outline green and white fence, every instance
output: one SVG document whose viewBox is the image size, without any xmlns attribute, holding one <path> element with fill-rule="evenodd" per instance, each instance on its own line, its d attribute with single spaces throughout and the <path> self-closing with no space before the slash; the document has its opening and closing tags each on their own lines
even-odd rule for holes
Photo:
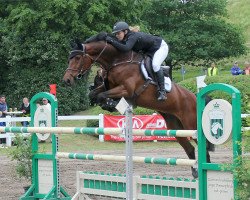
<svg viewBox="0 0 250 200">
<path fill-rule="evenodd" d="M 199 199 L 198 188 L 198 181 L 193 179 L 193 180 L 181 178 L 173 178 L 154 176 L 133 176 L 133 195 L 134 199 L 144 199 L 150 200 L 155 199 L 159 200 L 164 199 Z M 103 196 L 105 193 L 105 196 L 114 198 L 126 198 L 126 176 L 119 174 L 109 174 L 93 172 L 77 172 L 77 193 L 73 196 L 72 200 L 77 200 L 86 198 L 87 200 L 88 195 L 96 195 Z"/>
<path fill-rule="evenodd" d="M 237 183 L 230 169 L 223 171 L 223 163 L 207 163 L 206 156 L 206 138 L 211 142 L 218 145 L 222 144 L 230 138 L 230 134 L 232 131 L 233 161 L 232 166 L 238 165 L 236 158 L 242 153 L 239 145 L 241 141 L 241 124 L 240 101 L 240 92 L 235 88 L 229 85 L 223 84 L 213 84 L 204 88 L 199 92 L 197 97 L 198 141 L 198 167 L 199 177 L 198 186 L 199 193 L 196 188 L 195 199 L 205 200 L 220 199 L 236 199 L 235 190 Z M 105 134 L 105 129 L 101 128 L 94 129 L 92 128 L 60 128 L 56 127 L 57 123 L 57 99 L 52 95 L 48 93 L 40 93 L 31 98 L 31 118 L 32 116 L 31 126 L 46 126 L 42 128 L 38 127 L 20 128 L 16 127 L 0 129 L 0 131 L 17 132 L 28 132 L 35 133 L 39 132 L 39 134 L 32 134 L 32 150 L 34 154 L 32 160 L 32 184 L 28 191 L 20 198 L 21 200 L 44 199 L 71 199 L 70 195 L 60 186 L 60 177 L 58 169 L 59 162 L 59 158 L 64 157 L 71 159 L 75 159 L 114 160 L 113 158 L 105 156 L 68 153 L 58 152 L 58 140 L 55 133 L 73 133 L 84 134 L 88 132 L 90 134 Z M 189 163 L 185 160 L 168 158 L 159 160 L 154 158 L 146 157 L 134 159 L 134 161 L 159 164 L 170 164 L 168 163 L 193 165 L 195 161 L 188 161 Z M 212 100 L 205 108 L 205 97 L 210 93 L 217 90 L 225 92 L 231 96 L 231 101 L 232 107 L 228 106 L 229 103 L 221 100 Z M 39 151 L 38 139 L 51 131 L 52 133 L 51 137 L 52 141 L 52 152 L 47 154 L 38 153 Z M 180 136 L 178 131 L 167 131 L 163 132 L 157 131 L 133 130 L 133 133 L 149 135 L 161 135 Z M 36 101 L 46 97 L 51 103 L 51 110 L 49 111 L 43 107 L 36 107 Z M 184 131 L 187 136 L 194 136 L 196 131 Z M 214 125 L 219 123 L 221 128 L 214 131 Z M 148 199 L 140 193 L 141 197 L 133 197 L 136 199 Z M 118 160 L 123 161 L 126 159 L 122 156 L 117 156 Z M 113 131 L 109 128 L 109 133 L 119 132 L 120 130 Z M 157 183 L 152 183 L 156 188 L 160 187 Z M 183 199 L 183 197 L 173 197 L 173 199 Z M 152 195 L 158 195 L 156 199 L 161 199 L 157 193 Z M 233 186 L 226 189 L 224 188 L 229 185 Z M 172 184 L 177 184 L 173 179 Z M 78 196 L 82 194 L 78 190 Z M 47 126 L 52 126 L 52 128 L 46 127 Z M 186 186 L 183 191 L 187 190 Z M 102 194 L 106 195 L 107 191 Z M 144 181 L 141 185 L 145 185 Z M 147 198 L 152 200 L 152 197 Z"/>
</svg>

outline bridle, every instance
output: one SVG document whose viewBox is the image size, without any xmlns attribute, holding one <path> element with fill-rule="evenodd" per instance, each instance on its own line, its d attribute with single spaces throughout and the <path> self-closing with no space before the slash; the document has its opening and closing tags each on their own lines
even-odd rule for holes
<svg viewBox="0 0 250 200">
<path fill-rule="evenodd" d="M 88 68 L 84 70 L 83 65 L 82 66 L 82 67 L 77 69 L 73 69 L 69 67 L 64 71 L 67 71 L 78 72 L 78 75 L 76 77 L 77 79 L 81 79 L 85 74 L 91 67 L 94 63 L 98 61 L 98 60 L 101 56 L 107 47 L 107 42 L 106 42 L 104 47 L 97 57 L 95 58 L 94 58 L 91 56 L 86 52 L 86 48 L 84 44 L 82 44 L 82 49 L 84 50 L 72 50 L 70 53 L 69 60 L 73 58 L 78 55 L 81 55 L 82 58 L 86 57 L 90 59 L 91 60 L 91 64 L 87 67 Z M 74 77 L 71 72 L 70 75 L 71 76 L 74 78 Z"/>
</svg>

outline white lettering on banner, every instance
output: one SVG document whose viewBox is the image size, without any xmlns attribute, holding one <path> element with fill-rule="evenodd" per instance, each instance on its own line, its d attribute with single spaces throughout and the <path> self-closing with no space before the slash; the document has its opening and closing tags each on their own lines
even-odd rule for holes
<svg viewBox="0 0 250 200">
<path fill-rule="evenodd" d="M 166 128 L 166 125 L 165 120 L 161 119 L 157 119 L 156 124 L 156 128 Z"/>
<path fill-rule="evenodd" d="M 167 128 L 166 123 L 164 119 L 157 119 L 155 123 L 149 123 L 146 125 L 146 129 L 150 129 L 151 127 L 151 129 L 160 128 Z"/>
<path fill-rule="evenodd" d="M 140 119 L 136 117 L 132 117 L 132 128 L 135 129 L 141 129 L 143 127 L 143 123 L 141 119 L 140 121 Z M 125 126 L 125 118 L 121 118 L 117 123 L 117 126 L 120 128 L 124 128 Z"/>
</svg>

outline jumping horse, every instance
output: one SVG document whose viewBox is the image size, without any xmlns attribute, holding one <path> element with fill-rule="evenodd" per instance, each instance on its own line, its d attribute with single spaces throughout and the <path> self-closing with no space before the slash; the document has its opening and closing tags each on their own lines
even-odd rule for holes
<svg viewBox="0 0 250 200">
<path fill-rule="evenodd" d="M 163 101 L 157 101 L 157 89 L 156 85 L 148 83 L 144 78 L 140 70 L 142 55 L 132 51 L 126 52 L 128 53 L 121 52 L 111 45 L 106 42 L 102 32 L 98 35 L 91 38 L 84 42 L 84 44 L 79 43 L 74 47 L 69 56 L 68 67 L 65 72 L 63 80 L 66 84 L 70 86 L 74 84 L 76 78 L 81 78 L 91 67 L 95 63 L 99 63 L 107 73 L 108 86 L 109 90 L 104 84 L 95 90 L 95 94 L 99 105 L 105 104 L 112 104 L 114 101 L 106 101 L 112 99 L 119 99 L 123 97 L 131 101 L 135 105 L 157 111 L 166 120 L 168 129 L 181 130 L 197 130 L 196 95 L 173 82 L 171 92 L 167 94 L 167 99 Z M 177 137 L 175 138 L 183 148 L 190 159 L 195 159 L 195 147 L 190 143 L 189 138 Z M 197 169 L 192 168 L 192 174 L 196 179 L 198 176 Z M 210 156 L 207 150 L 207 161 L 210 162 Z"/>
</svg>

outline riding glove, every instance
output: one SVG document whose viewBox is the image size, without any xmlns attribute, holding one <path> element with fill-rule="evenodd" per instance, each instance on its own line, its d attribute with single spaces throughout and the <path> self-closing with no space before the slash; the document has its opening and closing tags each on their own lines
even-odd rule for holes
<svg viewBox="0 0 250 200">
<path fill-rule="evenodd" d="M 106 40 L 107 42 L 111 44 L 112 44 L 114 40 L 113 39 L 112 37 L 108 36 L 107 35 Z"/>
</svg>

